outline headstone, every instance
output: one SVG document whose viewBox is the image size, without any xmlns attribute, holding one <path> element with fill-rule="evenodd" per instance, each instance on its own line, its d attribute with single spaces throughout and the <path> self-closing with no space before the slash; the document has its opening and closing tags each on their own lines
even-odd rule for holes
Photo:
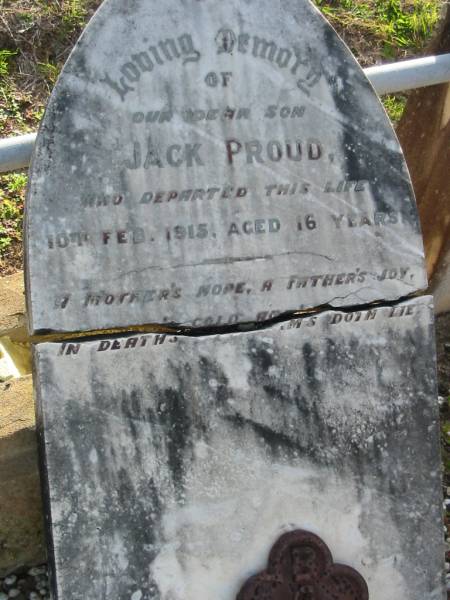
<svg viewBox="0 0 450 600">
<path fill-rule="evenodd" d="M 132 1 L 110 0 L 102 6 L 75 49 L 52 96 L 40 133 L 32 166 L 28 216 L 27 263 L 32 331 L 81 331 L 165 322 L 192 327 L 220 326 L 253 321 L 320 305 L 357 305 L 380 300 L 395 300 L 426 287 L 422 243 L 411 185 L 398 142 L 381 105 L 358 63 L 319 13 L 308 1 L 286 0 L 281 4 L 266 0 L 220 2 L 208 0 Z"/>
<path fill-rule="evenodd" d="M 32 168 L 27 209 L 27 290 L 31 332 L 53 336 L 34 345 L 41 460 L 54 591 L 59 599 L 217 600 L 431 600 L 444 598 L 439 446 L 431 299 L 406 299 L 426 287 L 422 244 L 410 181 L 398 143 L 379 101 L 350 52 L 308 0 L 268 1 L 167 0 L 106 1 L 84 33 L 58 82 L 41 129 Z M 149 333 L 151 324 L 176 326 L 177 334 Z"/>
</svg>

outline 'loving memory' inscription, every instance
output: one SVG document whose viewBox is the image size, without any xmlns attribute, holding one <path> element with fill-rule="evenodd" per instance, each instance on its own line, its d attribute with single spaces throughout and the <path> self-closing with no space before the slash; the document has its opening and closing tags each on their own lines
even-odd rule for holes
<svg viewBox="0 0 450 600">
<path fill-rule="evenodd" d="M 242 33 L 236 34 L 232 29 L 220 28 L 215 37 L 216 49 L 217 54 L 228 54 L 232 55 L 234 51 L 241 54 L 250 54 L 255 58 L 269 61 L 275 66 L 281 69 L 289 69 L 292 76 L 298 76 L 301 72 L 301 77 L 297 81 L 297 85 L 306 95 L 310 95 L 310 91 L 320 80 L 324 73 L 320 55 L 317 49 L 308 46 L 301 48 L 296 45 L 289 48 L 279 46 L 275 41 L 267 39 L 261 36 Z M 123 102 L 128 93 L 134 91 L 143 74 L 151 72 L 157 67 L 163 66 L 175 60 L 181 60 L 184 65 L 190 62 L 198 62 L 202 55 L 197 49 L 190 34 L 185 33 L 175 38 L 166 38 L 131 55 L 126 63 L 122 64 L 120 68 L 120 75 L 114 78 L 107 74 L 104 80 L 120 97 Z M 211 71 L 205 75 L 205 84 L 211 87 L 228 86 L 232 78 L 232 72 L 219 72 Z"/>
<path fill-rule="evenodd" d="M 40 202 L 41 233 L 30 244 L 29 275 L 51 267 L 60 281 L 50 289 L 35 285 L 33 292 L 54 312 L 52 326 L 70 329 L 76 315 L 77 327 L 98 327 L 169 321 L 194 327 L 214 319 L 229 324 L 325 304 L 357 304 L 383 298 L 396 299 L 424 286 L 422 247 L 412 191 L 397 141 L 375 94 L 350 53 L 310 5 L 302 2 L 294 19 L 288 14 L 279 23 L 264 19 L 252 26 L 252 6 L 234 5 L 212 9 L 207 2 L 195 2 L 195 12 L 207 26 L 198 27 L 187 5 L 170 0 L 160 17 L 165 26 L 155 27 L 161 9 L 139 1 L 133 10 L 134 36 L 126 39 L 118 24 L 107 19 L 108 7 L 85 35 L 62 76 L 48 111 L 32 174 L 30 215 Z M 32 317 L 37 329 L 43 329 L 44 309 Z M 44 176 L 51 163 L 53 176 Z M 301 28 L 303 18 L 313 24 Z"/>
</svg>

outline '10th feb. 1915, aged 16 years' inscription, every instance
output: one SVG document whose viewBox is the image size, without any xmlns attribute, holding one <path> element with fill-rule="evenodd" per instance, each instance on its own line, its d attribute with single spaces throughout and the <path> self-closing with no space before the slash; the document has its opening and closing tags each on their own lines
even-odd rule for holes
<svg viewBox="0 0 450 600">
<path fill-rule="evenodd" d="M 424 287 L 423 254 L 413 195 L 400 148 L 391 127 L 368 81 L 346 48 L 311 7 L 297 7 L 296 16 L 279 23 L 263 16 L 255 24 L 250 6 L 244 5 L 237 11 L 195 2 L 209 26 L 197 27 L 186 3 L 171 2 L 164 10 L 167 29 L 158 31 L 150 24 L 162 16 L 140 5 L 132 36 L 123 44 L 110 44 L 124 35 L 120 18 L 100 27 L 109 8 L 105 5 L 95 17 L 66 68 L 49 105 L 33 162 L 27 225 L 40 233 L 29 240 L 27 273 L 32 300 L 30 317 L 32 330 L 86 330 L 154 322 L 179 324 L 191 327 L 269 319 L 276 315 L 319 305 L 355 305 L 384 298 L 394 300 Z M 55 273 L 51 283 L 30 285 L 45 269 Z M 307 15 L 309 27 L 300 26 Z"/>
</svg>

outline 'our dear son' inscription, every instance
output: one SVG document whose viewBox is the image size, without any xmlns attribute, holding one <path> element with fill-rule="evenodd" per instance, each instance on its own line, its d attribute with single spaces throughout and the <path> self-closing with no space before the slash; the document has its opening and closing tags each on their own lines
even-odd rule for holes
<svg viewBox="0 0 450 600">
<path fill-rule="evenodd" d="M 51 99 L 34 156 L 29 193 L 27 226 L 35 235 L 28 237 L 27 270 L 32 330 L 85 330 L 164 321 L 196 327 L 227 325 L 247 321 L 263 321 L 286 312 L 325 304 L 344 306 L 399 298 L 424 287 L 423 254 L 411 185 L 395 135 L 373 90 L 348 50 L 309 1 L 234 0 L 224 3 L 201 0 L 134 1 L 108 0 L 91 22 L 68 63 Z M 53 278 L 42 280 L 42 274 L 50 271 Z"/>
</svg>

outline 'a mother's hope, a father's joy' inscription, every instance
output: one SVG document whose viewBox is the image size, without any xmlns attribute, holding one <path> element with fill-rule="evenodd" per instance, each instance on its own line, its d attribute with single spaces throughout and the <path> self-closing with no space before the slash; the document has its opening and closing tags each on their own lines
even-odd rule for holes
<svg viewBox="0 0 450 600">
<path fill-rule="evenodd" d="M 169 1 L 159 6 L 138 0 L 125 7 L 119 0 L 107 3 L 93 19 L 64 70 L 48 108 L 33 163 L 29 195 L 28 227 L 41 232 L 28 240 L 28 279 L 31 296 L 31 329 L 75 331 L 155 322 L 204 327 L 268 320 L 286 312 L 322 305 L 347 306 L 401 297 L 424 287 L 423 254 L 412 189 L 397 140 L 377 97 L 354 58 L 312 5 L 286 0 L 274 19 L 270 0 L 216 4 L 207 0 Z M 257 27 L 251 25 L 256 3 L 261 14 Z M 52 282 L 41 280 L 42 272 L 52 271 Z"/>
</svg>

